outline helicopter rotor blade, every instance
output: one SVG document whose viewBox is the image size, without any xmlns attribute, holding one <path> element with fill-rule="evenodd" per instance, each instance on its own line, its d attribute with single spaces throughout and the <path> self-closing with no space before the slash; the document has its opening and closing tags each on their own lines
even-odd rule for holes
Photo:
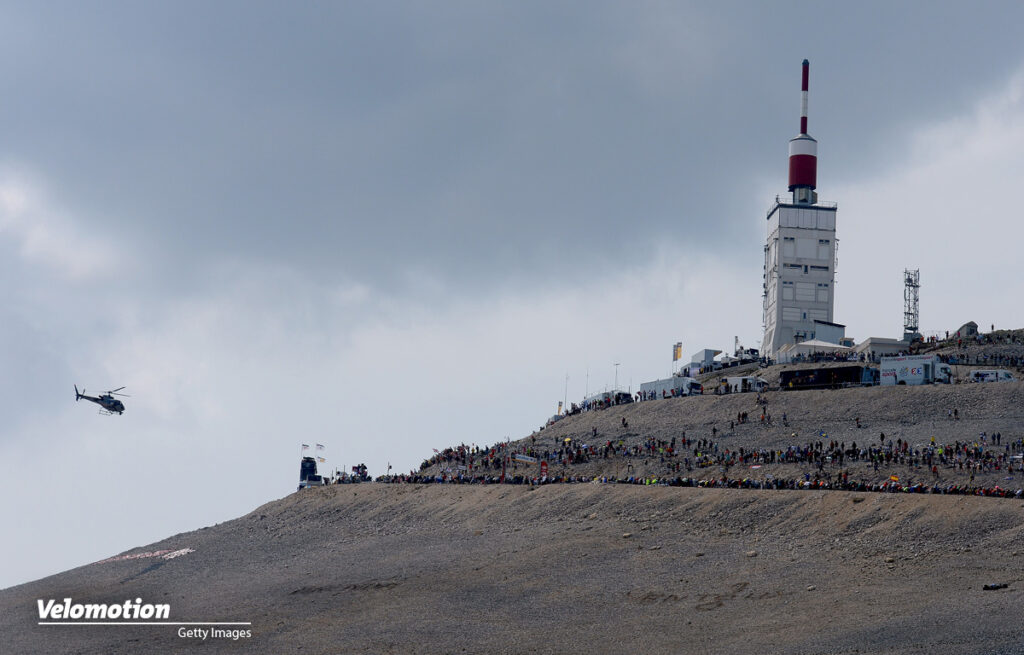
<svg viewBox="0 0 1024 655">
<path fill-rule="evenodd" d="M 107 392 L 109 393 L 115 393 L 127 387 L 123 386 L 121 387 L 120 387 L 110 391 Z"/>
</svg>

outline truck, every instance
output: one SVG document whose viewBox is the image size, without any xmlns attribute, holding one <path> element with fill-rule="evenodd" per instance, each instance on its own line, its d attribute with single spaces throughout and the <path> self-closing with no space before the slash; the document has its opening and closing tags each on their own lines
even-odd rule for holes
<svg viewBox="0 0 1024 655">
<path fill-rule="evenodd" d="M 300 477 L 298 490 L 314 486 L 320 486 L 326 484 L 321 475 L 317 475 L 317 470 L 316 459 L 312 457 L 303 457 L 300 463 Z"/>
<path fill-rule="evenodd" d="M 641 394 L 646 394 L 648 398 L 662 398 L 695 395 L 700 395 L 703 391 L 702 385 L 692 377 L 675 375 L 669 378 L 642 383 L 640 388 Z"/>
<path fill-rule="evenodd" d="M 881 358 L 879 367 L 880 373 L 881 385 L 885 386 L 900 385 L 918 385 L 938 383 L 950 383 L 952 375 L 952 369 L 948 364 L 941 362 L 936 355 L 910 355 L 906 356 L 887 356 Z"/>
<path fill-rule="evenodd" d="M 970 382 L 990 382 L 1015 381 L 1015 377 L 1009 371 L 998 369 L 992 369 L 990 370 L 972 370 L 968 378 Z"/>
<path fill-rule="evenodd" d="M 878 384 L 878 370 L 871 367 L 859 365 L 845 365 L 780 371 L 780 387 L 783 391 L 790 390 L 823 389 L 832 389 L 861 386 L 870 386 Z"/>
<path fill-rule="evenodd" d="M 737 377 L 725 377 L 720 384 L 724 394 L 725 393 L 762 392 L 767 390 L 767 382 L 760 378 L 753 376 L 741 376 Z"/>
</svg>

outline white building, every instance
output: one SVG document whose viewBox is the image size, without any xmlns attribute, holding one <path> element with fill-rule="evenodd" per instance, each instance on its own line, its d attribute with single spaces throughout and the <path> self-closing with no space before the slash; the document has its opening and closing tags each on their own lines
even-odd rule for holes
<svg viewBox="0 0 1024 655">
<path fill-rule="evenodd" d="M 881 357 L 905 354 L 909 352 L 910 345 L 907 341 L 889 338 L 875 337 L 869 337 L 863 341 L 854 348 L 854 352 L 872 361 L 878 361 Z"/>
<path fill-rule="evenodd" d="M 816 141 L 807 134 L 807 110 L 808 62 L 804 60 L 803 67 L 801 133 L 790 141 L 789 183 L 792 199 L 788 201 L 777 198 L 767 217 L 763 293 L 764 337 L 762 343 L 762 355 L 776 359 L 783 345 L 826 336 L 818 333 L 820 324 L 834 324 L 834 291 L 836 260 L 836 203 L 818 203 L 816 191 Z"/>
</svg>

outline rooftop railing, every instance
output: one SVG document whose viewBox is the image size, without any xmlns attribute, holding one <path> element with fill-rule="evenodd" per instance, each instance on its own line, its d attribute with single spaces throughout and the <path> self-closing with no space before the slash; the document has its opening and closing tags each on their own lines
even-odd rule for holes
<svg viewBox="0 0 1024 655">
<path fill-rule="evenodd" d="M 837 209 L 837 203 L 830 201 L 819 201 L 815 203 L 802 203 L 794 202 L 790 199 L 785 199 L 781 196 L 777 195 L 766 214 L 770 216 L 779 206 L 796 207 L 816 207 L 832 209 Z"/>
</svg>

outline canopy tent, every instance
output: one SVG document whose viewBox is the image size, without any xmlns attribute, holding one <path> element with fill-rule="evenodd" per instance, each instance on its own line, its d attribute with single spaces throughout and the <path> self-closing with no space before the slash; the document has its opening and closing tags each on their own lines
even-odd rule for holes
<svg viewBox="0 0 1024 655">
<path fill-rule="evenodd" d="M 817 340 L 808 340 L 792 344 L 787 344 L 780 349 L 778 359 L 781 362 L 789 362 L 795 357 L 803 355 L 806 356 L 816 354 L 843 354 L 852 350 L 852 348 L 833 343 Z"/>
</svg>

